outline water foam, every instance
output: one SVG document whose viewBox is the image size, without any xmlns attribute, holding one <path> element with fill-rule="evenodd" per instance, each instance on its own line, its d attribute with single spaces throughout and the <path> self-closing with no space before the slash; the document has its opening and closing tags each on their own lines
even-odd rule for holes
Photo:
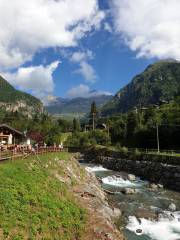
<svg viewBox="0 0 180 240">
<path fill-rule="evenodd" d="M 111 171 L 101 166 L 95 166 L 89 167 L 89 166 L 85 168 L 88 172 L 94 172 L 107 171 Z"/>
<path fill-rule="evenodd" d="M 165 211 L 161 216 L 160 216 L 158 221 L 153 221 L 145 219 L 141 219 L 141 223 L 139 222 L 135 216 L 133 216 L 129 217 L 129 222 L 126 228 L 131 231 L 137 234 L 138 236 L 137 230 L 142 230 L 142 234 L 147 235 L 152 239 L 155 240 L 180 240 L 180 212 L 174 212 L 174 213 Z"/>
<path fill-rule="evenodd" d="M 136 182 L 127 180 L 122 179 L 124 178 L 113 176 L 109 176 L 104 178 L 103 177 L 102 181 L 104 184 L 120 187 L 140 187 L 142 184 L 140 182 Z"/>
</svg>

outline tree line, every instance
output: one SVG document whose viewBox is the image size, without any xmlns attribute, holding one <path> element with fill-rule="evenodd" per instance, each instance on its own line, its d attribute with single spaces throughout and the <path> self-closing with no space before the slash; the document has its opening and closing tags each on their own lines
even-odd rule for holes
<svg viewBox="0 0 180 240">
<path fill-rule="evenodd" d="M 131 148 L 144 148 L 157 149 L 157 125 L 158 127 L 159 141 L 161 149 L 179 149 L 180 145 L 179 141 L 180 137 L 180 97 L 177 96 L 175 100 L 168 103 L 157 106 L 150 106 L 146 108 L 137 108 L 123 114 L 108 116 L 101 116 L 100 112 L 97 108 L 95 102 L 92 103 L 90 112 L 81 122 L 76 118 L 71 121 L 61 118 L 54 118 L 46 112 L 41 114 L 37 113 L 31 119 L 18 112 L 3 112 L 1 109 L 0 116 L 0 123 L 6 123 L 19 130 L 25 132 L 27 136 L 28 136 L 36 142 L 45 142 L 50 145 L 55 143 L 58 144 L 62 141 L 64 134 L 68 134 L 66 138 L 66 145 L 70 146 L 83 147 L 94 145 L 125 146 Z"/>
</svg>

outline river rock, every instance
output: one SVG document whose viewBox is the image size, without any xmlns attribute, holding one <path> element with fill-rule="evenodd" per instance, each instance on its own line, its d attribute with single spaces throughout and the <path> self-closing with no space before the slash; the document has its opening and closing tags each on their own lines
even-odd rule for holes
<svg viewBox="0 0 180 240">
<path fill-rule="evenodd" d="M 128 188 L 124 188 L 122 191 L 122 193 L 129 195 L 137 193 L 137 190 L 136 189 Z"/>
<path fill-rule="evenodd" d="M 127 178 L 128 178 L 129 181 L 135 181 L 136 180 L 136 176 L 132 174 L 128 174 Z"/>
<path fill-rule="evenodd" d="M 170 209 L 168 210 L 175 211 L 176 211 L 176 205 L 173 203 L 171 203 L 168 208 Z"/>
<path fill-rule="evenodd" d="M 117 219 L 122 215 L 122 213 L 120 209 L 116 208 L 113 209 L 114 218 Z"/>
<path fill-rule="evenodd" d="M 99 212 L 105 217 L 110 219 L 114 219 L 114 220 L 119 218 L 122 214 L 120 209 L 115 208 L 113 209 L 108 205 L 103 205 L 105 206 L 101 206 L 103 207 L 99 209 Z"/>
<path fill-rule="evenodd" d="M 158 190 L 158 185 L 157 185 L 153 183 L 151 183 L 149 187 L 153 190 L 155 191 Z"/>
<path fill-rule="evenodd" d="M 156 185 L 159 187 L 157 188 L 163 189 L 165 187 L 161 184 Z"/>
<path fill-rule="evenodd" d="M 158 216 L 156 213 L 149 210 L 148 209 L 140 208 L 141 209 L 137 209 L 135 213 L 136 218 L 139 219 L 143 218 L 153 220 L 157 220 Z"/>
</svg>

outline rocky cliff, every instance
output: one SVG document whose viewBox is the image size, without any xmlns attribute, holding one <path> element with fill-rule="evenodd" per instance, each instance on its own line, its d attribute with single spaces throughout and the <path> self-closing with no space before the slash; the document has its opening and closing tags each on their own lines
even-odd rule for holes
<svg viewBox="0 0 180 240">
<path fill-rule="evenodd" d="M 15 112 L 17 111 L 22 113 L 25 115 L 30 117 L 37 112 L 39 112 L 38 113 L 43 111 L 43 105 L 40 100 L 31 95 L 15 89 L 15 88 L 8 83 L 5 79 L 0 76 L 0 110 L 3 111 L 11 112 Z"/>
</svg>

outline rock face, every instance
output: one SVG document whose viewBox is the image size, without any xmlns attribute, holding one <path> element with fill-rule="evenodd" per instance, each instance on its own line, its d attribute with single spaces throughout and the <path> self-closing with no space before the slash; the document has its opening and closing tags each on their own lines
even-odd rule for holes
<svg viewBox="0 0 180 240">
<path fill-rule="evenodd" d="M 43 112 L 43 105 L 40 100 L 35 97 L 21 91 L 16 90 L 15 88 L 8 83 L 5 79 L 0 76 L 0 110 L 4 110 L 8 112 L 16 112 L 16 111 L 20 112 L 29 117 L 38 112 L 39 113 Z"/>
</svg>

